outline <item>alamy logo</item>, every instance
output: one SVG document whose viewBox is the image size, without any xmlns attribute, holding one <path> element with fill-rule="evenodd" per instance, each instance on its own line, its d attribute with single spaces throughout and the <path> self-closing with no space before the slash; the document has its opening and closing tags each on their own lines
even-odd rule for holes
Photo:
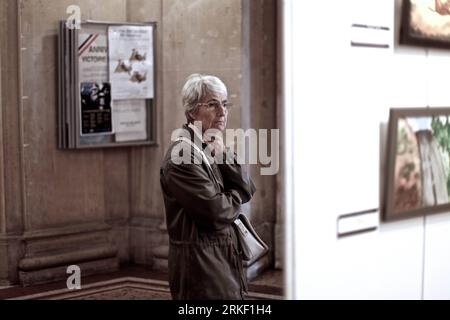
<svg viewBox="0 0 450 320">
<path fill-rule="evenodd" d="M 72 30 L 74 29 L 78 29 L 78 31 L 81 27 L 81 10 L 79 6 L 75 5 L 71 5 L 67 7 L 66 12 L 66 13 L 70 15 L 67 19 L 66 22 L 66 26 L 67 28 Z"/>
<path fill-rule="evenodd" d="M 68 267 L 66 272 L 67 274 L 71 274 L 68 278 L 66 282 L 67 288 L 70 290 L 80 290 L 81 288 L 81 270 L 79 266 L 75 265 L 72 265 Z"/>
<path fill-rule="evenodd" d="M 251 165 L 258 164 L 262 165 L 260 171 L 261 175 L 274 175 L 278 173 L 279 169 L 279 129 L 271 129 L 269 139 L 269 130 L 265 129 L 249 129 L 244 131 L 243 129 L 225 129 L 225 140 L 222 132 L 216 129 L 208 129 L 203 134 L 201 139 L 199 135 L 194 135 L 194 144 L 200 148 L 205 141 L 220 141 L 219 145 L 223 145 L 223 152 L 216 152 L 217 144 L 211 143 L 212 148 L 204 148 L 203 151 L 210 163 L 213 162 L 219 164 L 225 163 L 230 164 L 234 163 Z M 191 144 L 185 143 L 179 143 L 172 149 L 171 156 L 171 161 L 175 164 L 202 164 L 203 157 L 196 157 L 192 155 L 193 150 L 200 150 L 196 148 L 193 149 Z M 191 140 L 191 134 L 188 130 L 182 129 L 172 131 L 171 140 L 176 141 L 183 138 Z M 194 126 L 197 132 L 201 132 L 202 125 L 201 122 L 195 122 Z M 268 147 L 270 144 L 270 154 Z"/>
</svg>

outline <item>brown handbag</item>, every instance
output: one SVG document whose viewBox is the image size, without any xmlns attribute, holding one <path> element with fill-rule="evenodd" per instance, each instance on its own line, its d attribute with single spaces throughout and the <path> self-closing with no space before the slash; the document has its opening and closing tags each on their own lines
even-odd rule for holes
<svg viewBox="0 0 450 320">
<path fill-rule="evenodd" d="M 258 235 L 251 224 L 248 218 L 242 213 L 240 213 L 234 222 L 234 224 L 238 238 L 239 244 L 244 262 L 244 266 L 250 266 L 256 261 L 263 256 L 268 253 L 269 247 L 264 242 Z"/>
</svg>

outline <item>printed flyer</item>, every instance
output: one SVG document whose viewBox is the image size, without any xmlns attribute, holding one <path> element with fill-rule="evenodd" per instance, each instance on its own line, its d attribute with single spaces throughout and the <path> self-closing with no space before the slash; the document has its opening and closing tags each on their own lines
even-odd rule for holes
<svg viewBox="0 0 450 320">
<path fill-rule="evenodd" d="M 149 99 L 154 97 L 154 81 L 153 77 L 154 73 L 153 58 L 153 26 L 112 26 L 108 28 L 109 51 L 109 76 L 111 84 L 114 89 L 112 96 L 112 100 Z"/>
<path fill-rule="evenodd" d="M 80 33 L 79 38 L 78 52 L 79 62 L 79 82 L 92 82 L 101 83 L 108 82 L 108 56 L 107 39 L 106 34 L 100 34 Z"/>
</svg>

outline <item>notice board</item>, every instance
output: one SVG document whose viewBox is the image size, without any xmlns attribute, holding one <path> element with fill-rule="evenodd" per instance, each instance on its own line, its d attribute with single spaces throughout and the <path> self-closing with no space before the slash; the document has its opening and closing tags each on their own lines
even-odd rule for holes
<svg viewBox="0 0 450 320">
<path fill-rule="evenodd" d="M 90 21 L 82 22 L 79 29 L 67 28 L 65 21 L 61 21 L 58 40 L 59 44 L 59 82 L 58 125 L 58 147 L 62 149 L 75 149 L 109 147 L 156 145 L 156 88 L 155 81 L 156 77 L 155 54 L 156 23 L 121 23 Z"/>
</svg>

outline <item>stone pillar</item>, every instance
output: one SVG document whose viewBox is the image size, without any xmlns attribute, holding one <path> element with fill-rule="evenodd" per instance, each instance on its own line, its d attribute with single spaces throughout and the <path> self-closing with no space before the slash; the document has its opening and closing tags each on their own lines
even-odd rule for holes
<svg viewBox="0 0 450 320">
<path fill-rule="evenodd" d="M 19 5 L 16 0 L 6 0 L 0 2 L 0 43 L 3 43 L 0 47 L 0 106 L 0 143 L 0 170 L 1 174 L 0 191 L 0 285 L 8 285 L 18 282 L 18 262 L 22 254 L 21 237 L 24 228 L 23 209 L 24 198 L 23 191 L 23 163 L 21 143 L 22 142 L 21 121 L 22 113 L 20 108 L 21 104 L 20 79 L 18 74 L 20 50 L 19 37 L 19 21 L 18 17 Z"/>
<path fill-rule="evenodd" d="M 242 59 L 241 63 L 242 73 L 241 93 L 242 111 L 242 126 L 245 130 L 249 128 L 258 129 L 268 129 L 277 128 L 276 118 L 277 114 L 276 95 L 276 13 L 276 0 L 242 1 Z M 257 188 L 257 192 L 251 202 L 250 217 L 256 230 L 272 249 L 269 255 L 256 262 L 246 270 L 250 279 L 254 278 L 266 268 L 273 265 L 274 257 L 276 250 L 274 239 L 274 229 L 276 218 L 276 183 L 275 176 L 262 176 L 260 172 L 261 165 L 253 165 L 251 174 Z"/>
</svg>

